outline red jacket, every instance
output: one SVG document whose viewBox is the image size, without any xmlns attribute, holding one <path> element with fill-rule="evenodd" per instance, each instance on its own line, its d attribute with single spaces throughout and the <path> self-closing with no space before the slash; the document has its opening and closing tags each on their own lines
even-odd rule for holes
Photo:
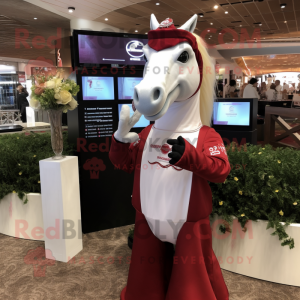
<svg viewBox="0 0 300 300">
<path fill-rule="evenodd" d="M 222 139 L 218 133 L 213 129 L 207 126 L 203 126 L 199 133 L 199 139 L 197 144 L 197 148 L 193 147 L 188 141 L 185 141 L 185 150 L 183 155 L 179 161 L 174 165 L 180 168 L 193 172 L 193 175 L 187 222 L 195 222 L 209 216 L 212 210 L 212 196 L 208 181 L 217 183 L 224 182 L 230 171 L 230 166 Z M 116 167 L 130 173 L 134 172 L 134 183 L 132 199 L 132 203 L 137 211 L 141 212 L 140 189 L 140 173 L 141 163 L 144 146 L 152 126 L 151 124 L 139 134 L 140 140 L 131 144 L 121 143 L 112 138 L 112 143 L 109 155 L 111 161 Z"/>
</svg>

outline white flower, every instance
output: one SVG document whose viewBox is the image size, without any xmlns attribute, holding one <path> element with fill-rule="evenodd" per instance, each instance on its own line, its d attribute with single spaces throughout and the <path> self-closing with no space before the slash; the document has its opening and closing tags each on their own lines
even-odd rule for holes
<svg viewBox="0 0 300 300">
<path fill-rule="evenodd" d="M 56 86 L 56 84 L 54 80 L 50 80 L 50 81 L 45 82 L 45 87 L 50 89 L 54 89 Z"/>
<path fill-rule="evenodd" d="M 77 101 L 73 98 L 72 99 L 68 104 L 70 106 L 69 110 L 74 110 L 78 105 Z"/>
<path fill-rule="evenodd" d="M 61 104 L 65 105 L 69 103 L 73 99 L 71 94 L 67 91 L 63 90 L 58 93 L 54 95 L 55 99 L 57 99 L 57 104 Z"/>
<path fill-rule="evenodd" d="M 36 98 L 32 97 L 29 102 L 30 106 L 31 107 L 35 109 L 40 109 L 41 106 L 40 103 Z"/>
<path fill-rule="evenodd" d="M 54 81 L 57 89 L 59 87 L 62 85 L 62 79 L 60 78 L 53 78 Z"/>
<path fill-rule="evenodd" d="M 45 83 L 45 87 L 51 89 L 56 89 L 60 87 L 61 87 L 62 83 L 62 79 L 60 78 L 53 77 L 53 78 Z"/>
<path fill-rule="evenodd" d="M 64 87 L 65 90 L 70 90 L 71 88 L 72 87 L 68 84 L 65 84 Z"/>
</svg>

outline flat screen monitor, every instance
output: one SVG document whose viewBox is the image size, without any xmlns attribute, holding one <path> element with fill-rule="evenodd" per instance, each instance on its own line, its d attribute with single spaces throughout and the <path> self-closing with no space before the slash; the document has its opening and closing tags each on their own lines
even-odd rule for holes
<svg viewBox="0 0 300 300">
<path fill-rule="evenodd" d="M 213 119 L 213 124 L 216 125 L 228 125 L 245 126 L 249 126 L 250 124 L 250 102 L 214 102 Z"/>
<path fill-rule="evenodd" d="M 147 35 L 104 32 L 74 30 L 73 34 L 75 61 L 76 66 L 103 65 L 134 65 L 143 67 L 145 64 L 144 54 L 142 50 L 143 46 L 148 43 Z"/>
<path fill-rule="evenodd" d="M 134 89 L 135 86 L 140 83 L 143 78 L 131 77 L 119 77 L 118 80 L 118 99 L 121 100 L 128 100 L 133 99 Z"/>
<path fill-rule="evenodd" d="M 258 103 L 258 99 L 252 98 L 219 98 L 215 100 L 213 107 L 212 126 L 215 130 L 236 131 L 254 131 L 257 127 L 257 117 Z"/>
<path fill-rule="evenodd" d="M 150 121 L 145 118 L 143 114 L 140 119 L 133 127 L 134 128 L 139 128 L 148 127 L 146 126 L 150 125 Z M 132 116 L 134 112 L 132 108 L 132 104 L 119 104 L 118 106 L 119 116 L 120 119 L 120 113 L 123 105 L 127 105 L 130 109 L 130 117 Z"/>
<path fill-rule="evenodd" d="M 114 100 L 114 78 L 112 77 L 105 77 L 87 76 L 83 76 L 82 79 L 82 88 L 83 100 Z"/>
</svg>

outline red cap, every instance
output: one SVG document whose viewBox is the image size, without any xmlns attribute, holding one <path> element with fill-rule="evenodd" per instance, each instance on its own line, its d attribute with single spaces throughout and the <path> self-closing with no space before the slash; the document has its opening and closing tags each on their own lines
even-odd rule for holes
<svg viewBox="0 0 300 300">
<path fill-rule="evenodd" d="M 199 50 L 196 38 L 193 34 L 188 31 L 182 29 L 178 29 L 173 25 L 173 20 L 168 18 L 160 24 L 160 26 L 155 30 L 150 30 L 148 33 L 148 45 L 152 48 L 157 51 L 163 50 L 177 45 L 181 43 L 186 42 L 190 44 L 196 56 L 196 59 L 198 63 L 199 70 L 200 76 L 200 80 L 199 85 L 196 91 L 191 97 L 196 94 L 200 87 L 202 82 L 203 76 L 203 62 L 201 54 Z"/>
</svg>

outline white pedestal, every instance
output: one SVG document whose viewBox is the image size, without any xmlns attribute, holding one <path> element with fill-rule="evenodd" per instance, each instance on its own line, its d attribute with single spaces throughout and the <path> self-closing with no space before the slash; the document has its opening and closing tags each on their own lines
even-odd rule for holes
<svg viewBox="0 0 300 300">
<path fill-rule="evenodd" d="M 78 158 L 73 156 L 68 156 L 60 160 L 54 160 L 50 158 L 40 161 L 40 170 L 41 186 L 42 202 L 44 226 L 45 248 L 51 251 L 46 251 L 46 257 L 50 259 L 54 259 L 58 261 L 67 262 L 83 249 L 82 238 L 80 201 L 79 190 Z"/>
<path fill-rule="evenodd" d="M 26 107 L 26 115 L 27 123 L 27 127 L 30 127 L 35 126 L 35 114 L 34 109 L 30 107 Z"/>
<path fill-rule="evenodd" d="M 6 196 L 0 200 L 0 233 L 10 236 L 24 239 L 37 240 L 44 240 L 43 225 L 42 205 L 41 194 L 33 193 L 27 194 L 28 201 L 27 205 L 21 200 L 16 193 L 11 193 Z"/>
</svg>

